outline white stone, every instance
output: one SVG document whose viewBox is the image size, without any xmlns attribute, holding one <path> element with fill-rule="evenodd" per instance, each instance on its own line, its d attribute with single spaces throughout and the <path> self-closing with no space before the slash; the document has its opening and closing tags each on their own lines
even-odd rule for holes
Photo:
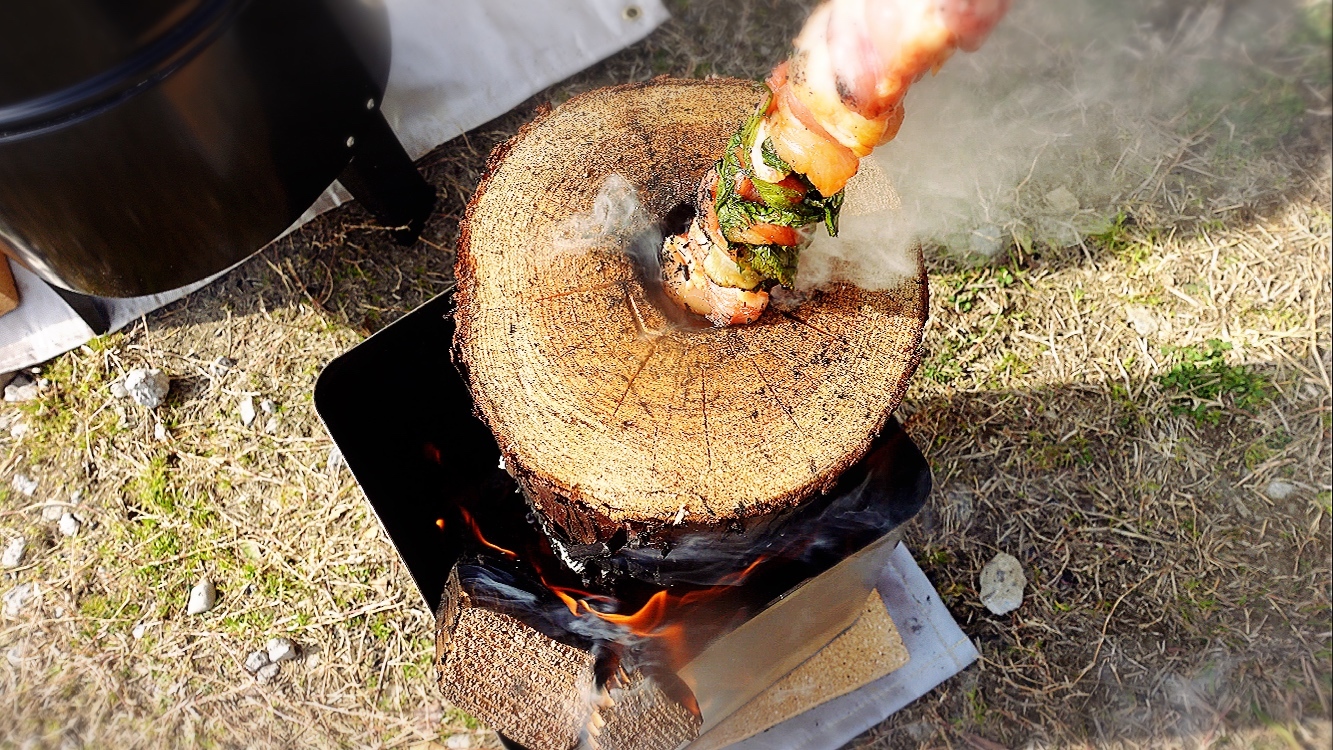
<svg viewBox="0 0 1333 750">
<path fill-rule="evenodd" d="M 5 549 L 2 556 L 0 554 L 0 567 L 7 569 L 17 568 L 21 564 L 27 548 L 26 538 L 20 537 L 13 540 Z"/>
<path fill-rule="evenodd" d="M 31 497 L 35 492 L 38 486 L 38 481 L 29 477 L 25 474 L 17 473 L 13 476 L 11 484 L 13 488 L 20 493 L 26 496 Z"/>
<path fill-rule="evenodd" d="M 980 595 L 982 603 L 994 614 L 1001 615 L 1014 611 L 1021 606 L 1027 579 L 1019 561 L 1011 555 L 1002 552 L 995 555 L 983 568 L 980 575 Z"/>
<path fill-rule="evenodd" d="M 79 532 L 81 525 L 81 521 L 78 517 L 71 513 L 66 512 L 61 517 L 58 523 L 58 528 L 61 534 L 68 536 L 74 536 Z"/>
<path fill-rule="evenodd" d="M 26 435 L 30 430 L 30 426 L 25 422 L 20 420 L 14 423 L 9 430 L 11 438 L 16 439 L 20 439 Z"/>
<path fill-rule="evenodd" d="M 74 513 L 65 513 L 60 519 L 59 529 L 61 534 L 68 537 L 75 536 L 79 531 L 80 526 L 84 525 Z"/>
<path fill-rule="evenodd" d="M 1272 500 L 1280 501 L 1284 501 L 1292 497 L 1297 490 L 1296 486 L 1289 482 L 1278 479 L 1274 479 L 1265 487 L 1264 494 Z"/>
<path fill-rule="evenodd" d="M 146 623 L 139 623 L 134 626 L 131 633 L 134 640 L 140 640 L 145 635 L 147 627 Z"/>
<path fill-rule="evenodd" d="M 156 440 L 163 442 L 167 440 L 168 436 L 167 430 L 163 424 L 159 422 L 154 426 L 154 436 Z"/>
<path fill-rule="evenodd" d="M 239 406 L 240 417 L 243 425 L 247 427 L 253 424 L 256 417 L 256 410 L 253 397 L 248 394 L 241 399 Z"/>
<path fill-rule="evenodd" d="M 118 399 L 128 398 L 130 394 L 121 380 L 116 380 L 110 387 L 110 392 L 112 396 Z"/>
<path fill-rule="evenodd" d="M 49 503 L 42 506 L 41 513 L 43 520 L 51 522 L 57 521 L 65 514 L 65 508 L 64 504 L 58 503 Z"/>
<path fill-rule="evenodd" d="M 140 405 L 150 409 L 157 408 L 168 393 L 170 384 L 168 378 L 164 372 L 159 369 L 137 368 L 128 373 L 124 380 L 124 387 L 134 401 Z"/>
<path fill-rule="evenodd" d="M 1152 336 L 1158 332 L 1160 328 L 1157 318 L 1147 307 L 1132 305 L 1125 309 L 1126 321 L 1140 336 L 1146 338 Z"/>
<path fill-rule="evenodd" d="M 263 432 L 271 434 L 276 433 L 279 425 L 278 417 L 271 417 L 266 421 Z"/>
<path fill-rule="evenodd" d="M 269 399 L 265 399 L 260 402 L 259 408 L 262 412 L 269 415 L 274 415 L 277 411 L 277 406 L 275 402 Z"/>
<path fill-rule="evenodd" d="M 266 646 L 266 650 L 269 661 L 276 663 L 289 660 L 296 658 L 298 654 L 296 646 L 291 640 L 285 637 L 274 637 L 267 642 Z"/>
<path fill-rule="evenodd" d="M 40 385 L 25 377 L 21 380 L 17 377 L 4 387 L 4 401 L 9 402 L 24 402 L 36 399 L 39 395 Z"/>
<path fill-rule="evenodd" d="M 267 654 L 264 650 L 256 650 L 248 655 L 244 664 L 245 670 L 251 674 L 255 674 L 261 669 L 270 664 L 270 660 Z"/>
<path fill-rule="evenodd" d="M 472 739 L 470 735 L 466 734 L 456 734 L 448 737 L 445 742 L 445 747 L 449 750 L 470 750 L 472 747 Z"/>
<path fill-rule="evenodd" d="M 3 614 L 8 617 L 17 617 L 22 610 L 37 597 L 39 591 L 37 585 L 33 583 L 23 583 L 11 589 L 0 598 L 3 602 Z"/>
<path fill-rule="evenodd" d="M 187 607 L 187 614 L 196 615 L 206 613 L 214 607 L 216 600 L 216 590 L 213 582 L 207 578 L 202 578 L 190 591 Z"/>
<path fill-rule="evenodd" d="M 267 684 L 277 677 L 280 671 L 280 666 L 276 663 L 268 663 L 257 670 L 255 674 L 256 680 L 261 684 Z"/>
<path fill-rule="evenodd" d="M 329 472 L 335 474 L 340 471 L 345 462 L 343 455 L 337 445 L 333 445 L 330 449 L 326 461 L 326 467 Z"/>
</svg>

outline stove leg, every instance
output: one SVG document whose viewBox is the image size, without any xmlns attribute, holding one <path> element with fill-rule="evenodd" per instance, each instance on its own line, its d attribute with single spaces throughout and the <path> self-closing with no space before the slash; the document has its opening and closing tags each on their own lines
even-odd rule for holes
<svg viewBox="0 0 1333 750">
<path fill-rule="evenodd" d="M 401 245 L 411 245 L 417 240 L 436 202 L 436 190 L 420 175 L 380 111 L 376 111 L 369 124 L 355 137 L 353 158 L 337 179 L 384 227 L 392 228 L 394 240 Z"/>
</svg>

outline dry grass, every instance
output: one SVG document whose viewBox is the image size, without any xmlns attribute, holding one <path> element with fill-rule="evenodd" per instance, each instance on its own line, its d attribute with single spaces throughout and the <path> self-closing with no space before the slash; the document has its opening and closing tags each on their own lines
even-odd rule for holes
<svg viewBox="0 0 1333 750">
<path fill-rule="evenodd" d="M 937 472 L 935 501 L 912 526 L 908 541 L 957 618 L 982 649 L 983 662 L 855 742 L 851 747 L 1290 747 L 1328 745 L 1330 706 L 1330 441 L 1333 424 L 1330 348 L 1329 84 L 1303 57 L 1255 60 L 1298 88 L 1309 109 L 1287 133 L 1243 151 L 1220 149 L 1215 131 L 1175 133 L 1180 149 L 1122 204 L 1133 218 L 1067 248 L 1020 241 L 988 264 L 975 264 L 940 248 L 931 252 L 933 299 L 926 358 L 903 412 Z M 348 473 L 329 463 L 330 444 L 309 401 L 314 378 L 328 360 L 447 286 L 456 224 L 489 150 L 530 116 L 531 103 L 421 160 L 445 201 L 416 248 L 396 249 L 355 204 L 327 215 L 273 246 L 210 288 L 41 368 L 50 383 L 37 402 L 0 411 L 27 434 L 0 439 L 0 542 L 22 533 L 30 542 L 23 568 L 0 574 L 0 590 L 35 582 L 41 599 L 0 624 L 0 746 L 402 747 L 464 733 L 482 745 L 495 738 L 439 700 L 429 673 L 431 622 Z M 751 0 L 737 3 L 674 2 L 675 19 L 651 38 L 538 98 L 558 101 L 593 86 L 658 75 L 763 75 L 805 12 L 803 3 Z M 997 619 L 977 602 L 976 573 L 998 549 L 1020 557 L 1032 582 L 1024 608 Z M 160 366 L 174 378 L 169 402 L 153 414 L 110 396 L 110 384 L 130 367 Z M 274 634 L 289 634 L 304 650 L 273 685 L 260 686 L 240 668 L 246 655 Z M 197 618 L 183 612 L 189 587 L 205 573 L 219 582 L 219 606 Z M 77 537 L 61 537 L 41 506 L 71 500 L 85 523 Z M 241 426 L 237 404 L 247 394 L 279 405 L 274 425 Z M 1235 206 L 1210 204 L 1220 188 L 1199 170 L 1241 187 Z M 15 472 L 40 480 L 31 499 L 8 488 Z M 1274 478 L 1296 486 L 1289 500 L 1273 501 L 1263 491 Z M 226 375 L 209 369 L 224 354 L 239 361 Z"/>
</svg>

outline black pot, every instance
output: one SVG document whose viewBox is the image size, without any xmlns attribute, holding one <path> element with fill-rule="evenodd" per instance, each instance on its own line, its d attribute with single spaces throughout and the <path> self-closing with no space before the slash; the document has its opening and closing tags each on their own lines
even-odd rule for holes
<svg viewBox="0 0 1333 750">
<path fill-rule="evenodd" d="M 165 291 L 205 277 L 238 262 L 289 227 L 360 152 L 364 161 L 392 161 L 400 179 L 405 157 L 379 112 L 391 62 L 387 15 L 379 0 L 39 0 L 0 3 L 0 249 L 55 285 L 86 294 L 121 298 Z M 417 208 L 434 201 L 408 160 Z M 367 164 L 373 184 L 382 164 Z"/>
</svg>

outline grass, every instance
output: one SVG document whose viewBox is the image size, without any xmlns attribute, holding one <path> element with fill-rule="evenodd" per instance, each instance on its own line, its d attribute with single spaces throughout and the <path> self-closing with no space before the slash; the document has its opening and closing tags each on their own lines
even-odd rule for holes
<svg viewBox="0 0 1333 750">
<path fill-rule="evenodd" d="M 1157 383 L 1173 394 L 1172 413 L 1187 414 L 1200 423 L 1216 424 L 1222 419 L 1221 402 L 1224 396 L 1236 407 L 1251 412 L 1271 400 L 1272 394 L 1268 380 L 1248 367 L 1227 365 L 1225 354 L 1233 349 L 1232 344 L 1216 339 L 1209 339 L 1203 347 L 1168 347 L 1167 352 L 1179 360 L 1171 369 L 1157 378 Z"/>
</svg>

